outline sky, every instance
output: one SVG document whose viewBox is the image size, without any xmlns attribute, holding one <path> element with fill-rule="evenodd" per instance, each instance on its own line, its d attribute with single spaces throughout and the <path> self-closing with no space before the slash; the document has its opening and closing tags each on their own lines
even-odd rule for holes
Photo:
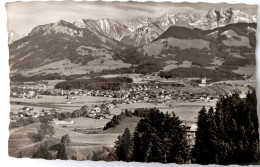
<svg viewBox="0 0 260 167">
<path fill-rule="evenodd" d="M 71 22 L 81 19 L 98 19 L 102 18 L 119 19 L 131 19 L 139 17 L 146 17 L 155 18 L 160 16 L 167 12 L 178 13 L 205 13 L 211 9 L 226 8 L 232 7 L 243 11 L 249 14 L 257 14 L 257 5 L 233 4 L 219 3 L 215 4 L 211 3 L 190 3 L 154 2 L 105 2 L 101 1 L 89 2 L 77 2 L 71 1 L 53 2 L 37 2 L 12 2 L 6 3 L 7 21 L 8 31 L 13 31 L 21 35 L 25 35 L 31 31 L 35 26 L 40 25 L 56 22 L 62 19 L 66 21 Z"/>
</svg>

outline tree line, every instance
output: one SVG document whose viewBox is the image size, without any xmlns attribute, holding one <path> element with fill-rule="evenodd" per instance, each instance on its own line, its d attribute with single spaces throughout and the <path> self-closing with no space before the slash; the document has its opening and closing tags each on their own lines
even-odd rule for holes
<svg viewBox="0 0 260 167">
<path fill-rule="evenodd" d="M 173 112 L 171 117 L 169 114 L 164 114 L 157 109 L 153 108 L 148 110 L 146 118 L 140 120 L 133 134 L 131 134 L 128 128 L 126 128 L 123 135 L 120 135 L 115 143 L 115 150 L 108 156 L 113 157 L 113 159 L 125 161 L 148 162 L 175 163 L 187 163 L 190 158 L 188 140 L 187 142 L 186 136 L 185 127 L 180 124 L 182 123 L 179 119 Z"/>
<path fill-rule="evenodd" d="M 223 97 L 217 102 L 215 110 L 211 107 L 208 112 L 204 106 L 199 113 L 197 123 L 198 127 L 196 133 L 195 144 L 191 150 L 188 145 L 184 127 L 181 126 L 181 122 L 177 116 L 172 112 L 172 116 L 163 113 L 156 109 L 144 109 L 140 110 L 140 116 L 144 116 L 146 118 L 140 120 L 133 134 L 132 135 L 127 127 L 123 134 L 119 136 L 115 144 L 114 150 L 110 155 L 113 160 L 132 161 L 142 162 L 181 163 L 215 164 L 227 165 L 228 164 L 257 164 L 260 158 L 259 149 L 259 135 L 258 128 L 259 126 L 256 107 L 256 92 L 254 91 L 248 93 L 246 99 L 241 99 L 237 93 L 235 93 L 231 96 Z"/>
<path fill-rule="evenodd" d="M 259 126 L 256 107 L 257 103 L 256 96 L 256 92 L 252 91 L 251 93 L 248 93 L 246 99 L 241 99 L 237 93 L 235 93 L 231 96 L 227 97 L 224 97 L 217 102 L 215 110 L 211 108 L 207 111 L 203 107 L 199 113 L 198 120 L 198 128 L 196 134 L 196 138 L 195 145 L 192 151 L 192 154 L 195 162 L 201 164 L 220 164 L 224 165 L 229 164 L 250 164 L 259 161 L 259 137 L 258 128 Z"/>
<path fill-rule="evenodd" d="M 49 160 L 56 159 L 67 160 L 69 159 L 67 150 L 67 146 L 68 146 L 70 142 L 71 144 L 71 140 L 68 134 L 67 134 L 63 136 L 62 137 L 59 144 L 57 144 L 57 151 L 56 155 L 52 153 L 51 152 L 49 145 L 46 142 L 40 145 L 38 149 L 34 150 L 32 157 L 33 158 L 40 158 Z M 70 159 L 76 160 L 77 158 L 76 156 L 72 156 L 72 158 Z M 21 153 L 20 155 L 22 155 Z M 20 158 L 22 158 L 21 156 Z"/>
<path fill-rule="evenodd" d="M 74 74 L 66 76 L 67 75 L 63 75 L 59 73 L 52 73 L 44 75 L 40 74 L 41 75 L 24 76 L 23 75 L 19 73 L 20 74 L 15 75 L 9 78 L 13 82 L 36 82 L 44 80 L 71 80 L 79 78 L 85 76 L 87 76 L 87 74 Z"/>
<path fill-rule="evenodd" d="M 187 78 L 196 77 L 201 78 L 205 77 L 211 79 L 211 81 L 230 80 L 236 80 L 243 79 L 243 76 L 239 74 L 237 74 L 222 68 L 220 68 L 217 70 L 208 69 L 201 67 L 193 67 L 189 68 L 180 67 L 167 71 L 161 71 L 159 74 L 160 77 L 165 78 L 175 78 L 173 77 Z"/>
<path fill-rule="evenodd" d="M 113 78 L 101 78 L 83 79 L 79 79 L 75 80 L 67 81 L 60 82 L 55 85 L 55 89 L 62 89 L 66 90 L 75 89 L 84 89 L 103 90 L 120 90 L 120 88 L 123 84 L 128 83 L 133 83 L 133 79 L 132 78 L 124 77 L 117 77 Z"/>
</svg>

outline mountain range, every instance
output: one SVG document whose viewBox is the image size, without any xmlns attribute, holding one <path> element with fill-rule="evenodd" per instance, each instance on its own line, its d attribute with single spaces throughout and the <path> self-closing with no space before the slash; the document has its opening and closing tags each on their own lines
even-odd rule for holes
<svg viewBox="0 0 260 167">
<path fill-rule="evenodd" d="M 135 19 L 128 21 L 112 20 L 108 19 L 90 20 L 80 20 L 73 23 L 75 25 L 81 28 L 87 28 L 93 31 L 97 31 L 104 34 L 109 37 L 134 46 L 140 46 L 146 44 L 150 42 L 156 38 L 163 32 L 167 30 L 171 26 L 178 26 L 203 29 L 204 30 L 211 29 L 233 23 L 244 22 L 249 23 L 256 22 L 256 16 L 251 16 L 239 10 L 234 10 L 232 7 L 227 9 L 217 9 L 211 10 L 207 13 L 203 14 L 198 14 L 180 13 L 176 14 L 170 13 L 166 13 L 160 17 L 155 19 L 147 18 L 141 18 Z"/>
<path fill-rule="evenodd" d="M 256 39 L 255 35 L 256 29 L 256 16 L 251 16 L 241 11 L 230 8 L 228 9 L 215 9 L 203 14 L 193 14 L 181 13 L 177 14 L 167 13 L 160 17 L 155 19 L 147 18 L 139 18 L 127 21 L 108 19 L 101 19 L 95 20 L 85 19 L 76 21 L 72 23 L 63 20 L 53 23 L 37 26 L 26 36 L 9 44 L 11 74 L 19 72 L 25 75 L 31 75 L 35 73 L 49 73 L 59 72 L 68 75 L 73 73 L 66 73 L 65 71 L 74 71 L 74 73 L 85 73 L 91 71 L 109 70 L 123 67 L 127 68 L 134 64 L 138 65 L 153 61 L 159 63 L 163 71 L 170 70 L 177 67 L 184 67 L 198 66 L 206 68 L 225 68 L 233 71 L 245 66 L 255 63 L 255 51 Z M 242 65 L 241 62 L 247 62 Z"/>
</svg>

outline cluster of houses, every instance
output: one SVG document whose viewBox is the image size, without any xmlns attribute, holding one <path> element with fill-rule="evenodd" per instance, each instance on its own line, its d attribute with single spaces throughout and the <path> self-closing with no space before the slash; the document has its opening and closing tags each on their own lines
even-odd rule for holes
<svg viewBox="0 0 260 167">
<path fill-rule="evenodd" d="M 10 97 L 19 98 L 26 98 L 30 99 L 35 98 L 42 98 L 42 96 L 38 94 L 38 92 L 34 90 L 30 90 L 16 91 L 12 91 L 11 89 L 10 96 Z"/>
<path fill-rule="evenodd" d="M 140 101 L 147 102 L 152 102 L 157 101 L 174 99 L 181 100 L 187 100 L 191 99 L 198 100 L 203 100 L 207 98 L 209 99 L 212 97 L 205 97 L 205 95 L 201 96 L 201 94 L 194 95 L 186 92 L 173 92 L 168 91 L 163 87 L 172 86 L 174 87 L 185 86 L 179 83 L 149 82 L 151 83 L 142 84 L 140 83 L 130 84 L 123 88 L 119 91 L 103 90 L 87 90 L 77 89 L 71 90 L 49 89 L 51 90 L 45 89 L 36 89 L 39 87 L 34 87 L 30 88 L 30 87 L 19 89 L 11 90 L 11 97 L 26 98 L 41 98 L 41 95 L 62 96 L 97 96 L 102 97 L 119 98 L 125 100 L 126 103 L 136 102 Z M 202 78 L 202 85 L 206 85 L 206 78 Z"/>
<path fill-rule="evenodd" d="M 43 109 L 39 112 L 40 111 L 35 111 L 33 107 L 30 107 L 27 106 L 20 108 L 18 111 L 17 115 L 20 117 L 32 117 L 36 118 L 40 116 L 50 115 L 56 112 L 58 112 L 54 109 L 47 110 Z"/>
<path fill-rule="evenodd" d="M 179 101 L 186 101 L 193 102 L 200 101 L 207 102 L 216 101 L 220 98 L 221 94 L 215 94 L 217 93 L 211 94 L 206 92 L 202 93 L 192 93 L 187 91 L 173 90 L 169 90 L 158 87 L 159 86 L 152 87 L 144 85 L 135 85 L 127 90 L 115 91 L 102 91 L 96 90 L 98 91 L 90 90 L 71 90 L 67 91 L 61 90 L 57 90 L 57 94 L 60 95 L 67 96 L 67 103 L 72 103 L 71 99 L 75 98 L 75 96 L 92 96 L 105 97 L 116 98 L 118 103 L 124 104 L 139 103 L 145 102 L 146 103 L 164 103 L 168 101 L 174 100 Z M 22 98 L 42 98 L 42 96 L 38 94 L 38 92 L 30 90 L 31 91 L 24 92 Z M 15 92 L 11 92 L 12 96 L 20 97 L 20 95 Z M 245 98 L 247 93 L 242 92 L 240 95 L 241 98 Z M 99 109 L 94 109 L 98 114 Z M 30 114 L 29 112 L 24 115 Z"/>
<path fill-rule="evenodd" d="M 62 90 L 60 91 L 60 95 L 66 95 L 89 96 L 108 97 L 120 99 L 121 102 L 126 104 L 140 102 L 161 102 L 174 99 L 177 100 L 188 100 L 192 102 L 195 101 L 206 101 L 217 100 L 220 96 L 216 94 L 202 93 L 191 93 L 186 91 L 170 90 L 164 89 L 157 85 L 148 85 L 134 84 L 136 85 L 131 85 L 129 88 L 120 90 L 121 91 L 114 91 L 86 90 Z"/>
<path fill-rule="evenodd" d="M 207 101 L 207 102 L 211 101 L 215 101 L 220 97 L 216 95 L 211 95 L 207 93 L 199 93 L 193 94 L 195 93 L 189 93 L 184 91 L 176 92 L 173 91 L 171 92 L 163 89 L 159 92 L 154 91 L 148 92 L 130 92 L 128 97 L 123 99 L 122 98 L 123 103 L 129 104 L 132 103 L 140 102 L 157 103 L 163 103 L 167 101 L 173 100 L 180 101 L 188 101 L 192 102 L 199 101 Z"/>
<path fill-rule="evenodd" d="M 211 95 L 207 93 L 192 93 L 184 91 L 168 90 L 157 84 L 132 84 L 126 88 L 119 91 L 103 90 L 83 90 L 79 89 L 71 90 L 28 90 L 26 89 L 22 91 L 11 91 L 11 97 L 26 98 L 42 98 L 41 94 L 42 95 L 63 96 L 71 97 L 76 96 L 94 96 L 103 97 L 118 98 L 124 101 L 122 102 L 125 103 L 148 102 L 161 102 L 173 99 L 179 100 L 200 101 L 208 101 L 220 98 L 218 95 Z M 68 103 L 72 103 L 69 100 Z M 45 92 L 48 91 L 48 94 Z"/>
<path fill-rule="evenodd" d="M 114 108 L 116 107 L 115 105 L 110 103 L 105 103 L 107 104 L 104 104 L 100 106 L 96 105 L 91 107 L 89 113 L 88 112 L 87 117 L 98 119 L 102 119 L 106 118 L 106 115 L 109 114 L 110 114 L 109 108 L 110 110 L 110 108 Z"/>
<path fill-rule="evenodd" d="M 33 109 L 34 110 L 32 107 L 22 107 L 24 108 L 20 108 L 18 111 L 18 115 L 21 117 L 30 117 L 34 115 Z"/>
<path fill-rule="evenodd" d="M 172 87 L 177 85 L 182 86 L 175 83 L 170 83 L 152 82 L 154 83 L 138 84 L 130 84 L 123 88 L 119 91 L 103 90 L 81 90 L 83 89 L 67 90 L 53 89 L 49 90 L 45 89 L 37 89 L 34 87 L 22 87 L 18 89 L 11 90 L 11 97 L 26 98 L 42 98 L 42 95 L 63 96 L 67 97 L 68 100 L 67 103 L 73 103 L 69 101 L 77 96 L 90 96 L 105 97 L 116 98 L 116 103 L 120 104 L 143 103 L 141 102 L 150 103 L 164 103 L 171 100 L 196 102 L 194 101 L 205 101 L 203 102 L 217 101 L 220 97 L 225 91 L 217 93 L 211 94 L 206 92 L 200 92 L 194 93 L 187 91 L 182 91 L 179 89 L 172 89 Z M 51 111 L 34 112 L 33 108 L 25 107 L 19 109 L 18 114 L 21 117 L 37 117 L 42 115 L 51 114 Z M 103 108 L 99 106 L 95 106 L 90 109 L 88 116 L 92 118 L 96 118 L 100 119 L 104 118 L 103 112 Z M 200 86 L 208 86 L 206 78 L 202 78 Z M 108 103 L 110 104 L 106 104 L 107 109 L 114 108 L 116 105 Z M 246 98 L 246 93 L 242 92 L 240 95 L 241 98 Z M 218 85 L 211 88 L 214 90 L 213 88 L 218 87 Z M 43 83 L 41 86 L 45 86 Z"/>
<path fill-rule="evenodd" d="M 36 118 L 40 116 L 51 115 L 57 113 L 62 113 L 62 111 L 61 110 L 51 109 L 42 109 L 41 111 L 37 111 L 32 107 L 31 107 L 26 106 L 19 109 L 18 110 L 17 114 L 11 113 L 11 120 L 13 117 L 13 120 L 17 118 L 15 115 L 16 115 L 19 117 L 31 117 Z M 104 104 L 91 106 L 91 107 L 86 106 L 86 117 L 98 119 L 103 119 L 107 117 L 104 115 L 110 114 L 110 113 L 109 109 L 114 108 L 117 106 L 111 103 L 106 103 Z M 71 113 L 77 112 L 77 110 L 76 110 Z M 74 113 L 75 116 L 76 113 Z"/>
</svg>

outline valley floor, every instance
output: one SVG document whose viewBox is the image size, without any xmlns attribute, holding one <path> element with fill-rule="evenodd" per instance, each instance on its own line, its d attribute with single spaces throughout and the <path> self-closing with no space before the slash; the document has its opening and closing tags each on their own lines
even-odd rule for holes
<svg viewBox="0 0 260 167">
<path fill-rule="evenodd" d="M 118 115 L 126 109 L 133 111 L 138 108 L 157 108 L 164 113 L 168 112 L 170 115 L 173 111 L 178 116 L 180 120 L 187 124 L 195 125 L 197 120 L 198 113 L 204 105 L 208 109 L 216 106 L 216 100 L 206 101 L 204 100 L 196 101 L 171 99 L 164 102 L 147 102 L 141 101 L 130 103 L 118 103 L 115 107 L 109 108 L 110 114 L 106 114 L 104 118 L 99 119 L 86 117 L 70 118 L 61 121 L 54 119 L 52 123 L 55 129 L 55 133 L 51 138 L 47 137 L 41 142 L 35 140 L 40 123 L 35 123 L 15 128 L 10 128 L 9 147 L 9 155 L 12 157 L 17 157 L 21 154 L 25 157 L 31 157 L 33 153 L 41 144 L 46 143 L 52 148 L 52 154 L 56 156 L 56 148 L 59 143 L 62 136 L 69 134 L 72 142 L 68 145 L 69 157 L 76 156 L 78 160 L 84 160 L 91 159 L 94 153 L 98 150 L 102 151 L 112 149 L 118 136 L 124 132 L 125 128 L 129 128 L 132 134 L 140 119 L 138 116 L 127 117 L 116 126 L 103 131 L 104 126 L 111 120 L 114 115 Z M 25 107 L 31 108 L 33 113 L 40 114 L 44 110 L 50 110 L 54 109 L 58 112 L 72 112 L 80 108 L 85 105 L 91 107 L 97 105 L 99 106 L 105 103 L 111 103 L 119 98 L 90 96 L 82 96 L 76 95 L 68 100 L 65 96 L 56 96 L 42 95 L 41 98 L 34 98 L 30 99 L 26 98 L 18 98 L 10 97 L 11 111 L 11 122 L 18 118 L 20 110 Z M 171 88 L 175 91 L 186 91 L 195 93 L 198 92 L 207 92 L 212 93 L 220 91 L 225 92 L 229 92 L 237 88 L 244 92 L 245 92 L 249 89 L 240 85 L 234 85 L 238 82 L 232 81 L 228 81 L 226 86 L 222 85 L 207 87 L 195 87 L 189 86 L 185 87 Z M 249 84 L 255 84 L 254 80 L 252 83 L 248 82 Z M 240 84 L 244 84 L 241 81 Z"/>
</svg>

